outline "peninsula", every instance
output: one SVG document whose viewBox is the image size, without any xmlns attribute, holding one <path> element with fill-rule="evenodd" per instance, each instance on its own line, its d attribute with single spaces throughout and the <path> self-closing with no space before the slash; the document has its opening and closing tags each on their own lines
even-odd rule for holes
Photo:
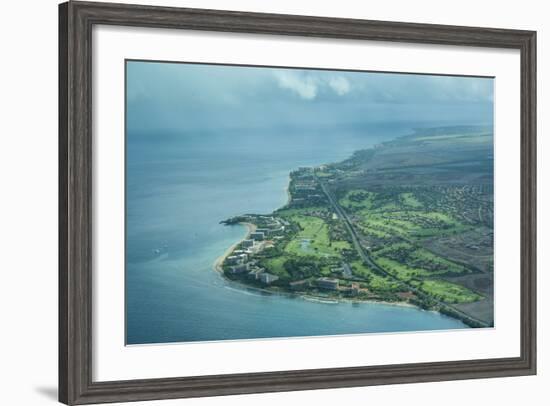
<svg viewBox="0 0 550 406">
<path fill-rule="evenodd" d="M 246 238 L 235 245 L 217 262 L 216 267 L 226 278 L 251 286 L 325 300 L 377 301 L 412 305 L 436 311 L 459 319 L 471 327 L 493 327 L 493 128 L 463 126 L 418 130 L 412 134 L 365 150 L 356 151 L 350 158 L 338 163 L 299 168 L 291 172 L 288 190 L 289 200 L 285 206 L 269 214 L 245 214 L 221 221 L 225 225 L 246 224 L 250 227 Z"/>
</svg>

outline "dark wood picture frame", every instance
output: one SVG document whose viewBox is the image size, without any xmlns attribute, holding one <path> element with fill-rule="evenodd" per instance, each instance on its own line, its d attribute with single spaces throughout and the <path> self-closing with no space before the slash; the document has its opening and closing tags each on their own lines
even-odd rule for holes
<svg viewBox="0 0 550 406">
<path fill-rule="evenodd" d="M 59 5 L 59 401 L 68 404 L 81 404 L 207 396 L 434 381 L 526 375 L 536 374 L 536 66 L 536 32 L 527 31 L 435 25 L 223 11 L 80 2 L 70 2 Z M 450 45 L 519 49 L 521 56 L 521 342 L 521 352 L 518 358 L 508 358 L 325 369 L 123 381 L 96 382 L 92 380 L 92 201 L 92 28 L 95 24 L 267 34 Z"/>
</svg>

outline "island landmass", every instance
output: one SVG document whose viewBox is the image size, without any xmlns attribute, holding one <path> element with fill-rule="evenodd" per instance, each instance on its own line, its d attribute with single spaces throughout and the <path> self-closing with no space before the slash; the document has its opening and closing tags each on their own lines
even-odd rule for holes
<svg viewBox="0 0 550 406">
<path fill-rule="evenodd" d="M 221 221 L 225 225 L 245 224 L 249 228 L 245 238 L 230 248 L 215 264 L 215 268 L 230 280 L 268 291 L 293 294 L 319 301 L 373 301 L 421 307 L 456 318 L 471 327 L 490 327 L 494 325 L 493 300 L 493 131 L 491 127 L 473 126 L 456 126 L 417 130 L 412 134 L 355 153 L 342 162 L 299 168 L 290 173 L 287 204 L 269 214 L 244 214 Z"/>
</svg>

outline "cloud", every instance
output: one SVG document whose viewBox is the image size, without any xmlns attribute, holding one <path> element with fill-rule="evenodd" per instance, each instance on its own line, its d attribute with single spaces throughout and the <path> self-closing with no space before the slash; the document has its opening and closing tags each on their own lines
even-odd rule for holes
<svg viewBox="0 0 550 406">
<path fill-rule="evenodd" d="M 331 87 L 334 92 L 340 96 L 347 94 L 350 91 L 351 87 L 349 82 L 346 78 L 339 76 L 338 77 L 334 77 L 329 79 L 327 84 Z"/>
<path fill-rule="evenodd" d="M 351 90 L 351 86 L 348 80 L 341 76 L 336 76 L 328 77 L 323 73 L 283 70 L 275 70 L 273 72 L 280 88 L 291 90 L 294 93 L 303 99 L 308 100 L 313 100 L 318 96 L 319 92 L 325 89 L 330 90 L 340 97 L 346 94 Z"/>
<path fill-rule="evenodd" d="M 152 129 L 195 130 L 230 128 L 277 128 L 283 125 L 308 127 L 373 121 L 396 120 L 430 121 L 442 118 L 460 123 L 491 122 L 493 111 L 493 79 L 465 77 L 295 69 L 139 62 L 127 62 L 127 100 L 129 128 L 141 132 Z"/>
<path fill-rule="evenodd" d="M 302 99 L 311 100 L 317 96 L 318 88 L 318 79 L 310 75 L 299 75 L 295 72 L 287 71 L 274 71 L 275 75 L 278 79 L 278 83 L 281 88 L 288 89 L 299 95 Z"/>
</svg>

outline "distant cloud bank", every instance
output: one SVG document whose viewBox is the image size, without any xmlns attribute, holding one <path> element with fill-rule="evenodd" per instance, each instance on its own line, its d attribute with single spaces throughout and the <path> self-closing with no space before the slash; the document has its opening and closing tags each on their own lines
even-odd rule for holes
<svg viewBox="0 0 550 406">
<path fill-rule="evenodd" d="M 361 123 L 376 122 L 415 121 L 430 122 L 436 120 L 451 124 L 489 124 L 493 122 L 493 102 L 494 80 L 490 78 L 323 70 L 221 65 L 147 62 L 127 62 L 127 123 L 130 130 L 148 132 L 164 129 L 179 131 L 179 129 L 194 130 L 236 128 L 250 128 L 271 129 L 284 127 L 315 128 L 334 128 L 340 126 L 353 126 L 360 129 Z"/>
</svg>

